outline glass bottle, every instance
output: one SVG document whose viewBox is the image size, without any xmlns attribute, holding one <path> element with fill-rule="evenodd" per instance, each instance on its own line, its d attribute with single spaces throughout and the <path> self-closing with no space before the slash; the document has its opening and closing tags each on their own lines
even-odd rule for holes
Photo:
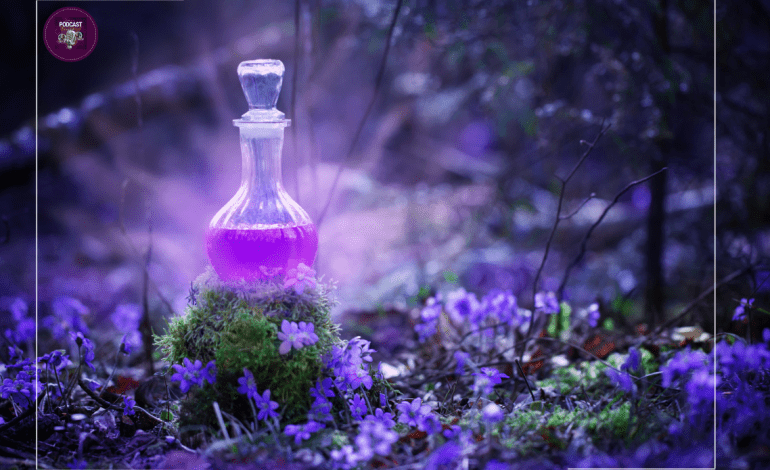
<svg viewBox="0 0 770 470">
<path fill-rule="evenodd" d="M 284 66 L 280 60 L 254 60 L 240 63 L 237 70 L 241 85 L 249 106 L 249 111 L 233 123 L 239 128 L 242 157 L 242 177 L 240 187 L 232 199 L 213 217 L 206 234 L 206 249 L 210 262 L 221 279 L 228 281 L 243 279 L 248 281 L 263 280 L 282 274 L 302 263 L 312 268 L 318 245 L 317 230 L 310 217 L 289 195 L 283 187 L 281 175 L 281 157 L 284 129 L 291 122 L 275 107 L 281 89 Z"/>
</svg>

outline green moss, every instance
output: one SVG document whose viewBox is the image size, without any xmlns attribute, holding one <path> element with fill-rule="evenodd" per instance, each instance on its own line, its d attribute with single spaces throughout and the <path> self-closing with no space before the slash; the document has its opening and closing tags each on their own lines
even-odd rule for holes
<svg viewBox="0 0 770 470">
<path fill-rule="evenodd" d="M 217 379 L 215 384 L 192 388 L 180 409 L 180 425 L 203 424 L 216 425 L 212 405 L 215 400 L 223 411 L 245 420 L 252 421 L 252 411 L 244 396 L 238 392 L 238 378 L 242 377 L 244 367 L 253 373 L 260 393 L 267 389 L 271 389 L 271 399 L 279 403 L 283 424 L 304 420 L 311 403 L 309 390 L 321 374 L 322 356 L 336 344 L 343 345 L 339 335 L 339 327 L 331 321 L 330 310 L 333 304 L 328 286 L 319 283 L 318 289 L 307 291 L 301 295 L 275 284 L 263 284 L 255 286 L 222 284 L 210 270 L 196 281 L 197 296 L 187 308 L 185 314 L 171 319 L 166 334 L 156 338 L 156 344 L 169 363 L 178 365 L 185 358 L 205 364 L 212 360 L 216 361 Z M 316 344 L 281 355 L 278 351 L 280 344 L 277 334 L 284 319 L 290 321 L 304 321 L 313 323 L 319 340 Z"/>
</svg>

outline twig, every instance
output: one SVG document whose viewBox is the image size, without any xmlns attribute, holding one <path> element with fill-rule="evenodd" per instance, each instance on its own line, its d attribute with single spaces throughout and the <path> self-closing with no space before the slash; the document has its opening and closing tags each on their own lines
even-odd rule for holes
<svg viewBox="0 0 770 470">
<path fill-rule="evenodd" d="M 571 213 L 567 215 L 563 216 L 560 217 L 561 220 L 565 220 L 571 218 L 579 212 L 588 202 L 596 197 L 596 193 L 591 193 L 588 198 L 587 198 Z"/>
<path fill-rule="evenodd" d="M 46 394 L 48 388 L 44 388 L 40 394 L 36 399 L 35 406 L 29 406 L 20 414 L 8 422 L 0 425 L 0 436 L 4 430 L 11 427 L 26 417 L 32 414 L 38 407 L 42 399 Z"/>
<path fill-rule="evenodd" d="M 736 271 L 723 278 L 717 283 L 711 286 L 703 292 L 695 299 L 691 302 L 679 313 L 674 317 L 658 326 L 650 336 L 653 336 L 659 333 L 664 329 L 681 319 L 694 308 L 703 300 L 711 294 L 717 289 L 730 282 L 736 278 L 746 274 L 753 268 L 748 267 L 741 270 Z"/>
<path fill-rule="evenodd" d="M 581 243 L 581 249 L 577 256 L 567 268 L 557 293 L 558 297 L 562 298 L 563 292 L 569 277 L 571 271 L 582 259 L 585 254 L 588 240 L 594 230 L 603 220 L 611 208 L 619 201 L 620 197 L 633 187 L 642 183 L 667 170 L 667 167 L 664 167 L 659 170 L 641 179 L 631 182 L 618 193 L 617 194 L 612 201 L 604 210 L 596 222 L 593 223 L 586 233 Z"/>
<path fill-rule="evenodd" d="M 392 21 L 389 27 L 385 42 L 385 47 L 377 76 L 376 75 L 375 86 L 372 96 L 365 112 L 358 126 L 346 155 L 340 164 L 328 196 L 326 203 L 319 216 L 316 226 L 319 227 L 323 221 L 331 203 L 337 185 L 342 172 L 349 161 L 357 144 L 364 126 L 373 108 L 379 93 L 384 75 L 392 37 L 400 10 L 404 0 L 398 0 Z"/>
<path fill-rule="evenodd" d="M 516 359 L 515 362 L 518 368 L 521 375 L 524 380 L 529 391 L 531 395 L 533 402 L 536 401 L 535 398 L 534 394 L 530 386 L 522 368 L 518 359 Z"/>
<path fill-rule="evenodd" d="M 581 144 L 587 144 L 588 147 L 566 178 L 564 179 L 559 178 L 561 183 L 561 187 L 554 224 L 546 244 L 542 261 L 537 271 L 533 284 L 533 298 L 537 295 L 539 280 L 547 260 L 552 242 L 561 219 L 561 213 L 565 192 L 566 185 L 574 175 L 578 169 L 590 154 L 601 137 L 609 130 L 610 126 L 604 127 L 604 120 L 602 120 L 600 127 L 600 131 L 592 142 L 580 141 Z M 535 313 L 534 311 L 529 320 L 528 330 L 525 338 L 530 338 L 535 320 Z M 523 358 L 524 351 L 522 350 L 520 354 L 520 359 Z"/>
</svg>

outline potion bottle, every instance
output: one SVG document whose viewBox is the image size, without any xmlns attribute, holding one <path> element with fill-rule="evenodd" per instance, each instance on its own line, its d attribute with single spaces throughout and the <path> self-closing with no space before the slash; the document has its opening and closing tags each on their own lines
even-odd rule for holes
<svg viewBox="0 0 770 470">
<path fill-rule="evenodd" d="M 213 218 L 206 232 L 206 249 L 210 262 L 221 279 L 228 281 L 244 279 L 248 281 L 266 280 L 283 274 L 302 263 L 312 268 L 318 245 L 317 230 L 310 217 L 289 195 L 283 187 L 281 172 L 281 158 L 284 130 L 290 123 L 276 107 L 285 68 L 280 60 L 254 60 L 240 63 L 237 72 L 250 109 L 239 119 L 232 121 L 239 128 L 242 157 L 242 177 L 240 187 L 232 199 L 221 208 Z"/>
</svg>

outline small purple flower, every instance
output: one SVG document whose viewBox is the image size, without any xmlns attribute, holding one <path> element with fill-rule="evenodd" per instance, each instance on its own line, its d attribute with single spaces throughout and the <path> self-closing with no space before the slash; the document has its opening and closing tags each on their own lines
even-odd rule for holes
<svg viewBox="0 0 770 470">
<path fill-rule="evenodd" d="M 492 290 L 482 300 L 482 308 L 486 313 L 487 316 L 495 317 L 499 323 L 505 323 L 513 325 L 514 321 L 517 320 L 517 313 L 518 309 L 517 300 L 514 294 L 510 291 Z"/>
<path fill-rule="evenodd" d="M 485 470 L 507 470 L 510 468 L 510 464 L 498 461 L 498 460 L 493 459 L 486 463 L 487 464 L 485 468 Z"/>
<path fill-rule="evenodd" d="M 638 371 L 641 365 L 641 354 L 639 350 L 632 346 L 629 350 L 629 356 L 626 362 L 621 366 L 621 370 L 625 370 Z"/>
<path fill-rule="evenodd" d="M 126 397 L 128 396 L 124 397 L 124 405 L 125 405 L 123 413 L 126 415 L 133 415 L 135 414 L 134 407 L 135 403 L 136 405 L 136 401 L 131 397 Z"/>
<path fill-rule="evenodd" d="M 359 394 L 355 394 L 352 400 L 348 400 L 351 413 L 353 417 L 357 420 L 361 420 L 368 409 L 365 401 Z"/>
<path fill-rule="evenodd" d="M 187 358 L 183 358 L 184 366 L 176 364 L 172 366 L 177 372 L 176 374 L 172 375 L 171 380 L 180 382 L 180 388 L 183 393 L 187 393 L 192 385 L 202 386 L 203 382 L 200 373 L 202 365 L 200 360 L 196 360 L 194 364 Z"/>
<path fill-rule="evenodd" d="M 457 437 L 461 434 L 462 430 L 462 428 L 458 425 L 451 425 L 450 429 L 447 429 L 442 432 L 443 436 L 447 439 L 453 439 Z"/>
<path fill-rule="evenodd" d="M 593 328 L 597 327 L 601 314 L 599 308 L 599 303 L 593 303 L 588 307 L 587 320 L 589 325 Z"/>
<path fill-rule="evenodd" d="M 770 343 L 770 328 L 765 328 L 763 331 L 763 341 L 767 343 Z"/>
<path fill-rule="evenodd" d="M 605 369 L 605 373 L 610 379 L 612 383 L 628 393 L 634 393 L 636 388 L 636 387 L 631 377 L 628 373 L 623 372 L 619 372 L 612 368 Z"/>
<path fill-rule="evenodd" d="M 331 388 L 333 384 L 332 379 L 327 377 L 322 380 L 317 380 L 316 386 L 310 389 L 310 395 L 316 399 L 334 397 L 335 395 Z"/>
<path fill-rule="evenodd" d="M 317 421 L 321 422 L 324 421 L 333 421 L 334 418 L 331 416 L 332 404 L 327 399 L 323 398 L 317 398 L 313 403 L 308 413 L 308 420 Z"/>
<path fill-rule="evenodd" d="M 82 354 L 83 362 L 93 370 L 96 370 L 92 362 L 95 357 L 94 349 L 94 345 L 89 339 L 85 338 L 82 332 L 70 333 L 72 339 L 78 346 L 83 348 Z"/>
<path fill-rule="evenodd" d="M 215 361 L 211 360 L 200 372 L 201 382 L 202 387 L 204 379 L 210 383 L 210 384 L 214 384 L 216 380 L 216 370 Z"/>
<path fill-rule="evenodd" d="M 687 374 L 691 371 L 705 368 L 708 357 L 701 351 L 692 351 L 688 349 L 687 350 L 678 352 L 668 363 L 660 367 L 662 375 L 662 383 L 663 387 L 667 387 L 671 386 L 672 382 L 679 377 Z M 723 364 L 723 369 L 728 370 L 727 364 Z M 741 344 L 743 343 L 736 343 L 736 345 Z"/>
<path fill-rule="evenodd" d="M 346 378 L 349 386 L 354 389 L 359 388 L 362 384 L 368 391 L 373 385 L 373 380 L 366 370 L 358 366 L 353 372 L 348 374 Z"/>
<path fill-rule="evenodd" d="M 271 391 L 268 389 L 263 392 L 262 396 L 257 394 L 255 397 L 255 401 L 257 405 L 260 410 L 258 414 L 258 419 L 262 420 L 266 420 L 268 418 L 277 418 L 279 415 L 274 410 L 278 408 L 278 403 L 270 400 Z"/>
<path fill-rule="evenodd" d="M 313 421 L 310 421 L 303 425 L 287 425 L 283 432 L 288 436 L 294 436 L 296 445 L 300 445 L 303 440 L 309 439 L 311 434 L 325 428 L 324 424 Z"/>
<path fill-rule="evenodd" d="M 734 321 L 739 321 L 745 319 L 747 310 L 753 308 L 754 298 L 748 299 L 742 298 L 739 306 L 735 309 L 733 318 L 731 319 Z"/>
<path fill-rule="evenodd" d="M 359 449 L 367 448 L 367 452 L 360 452 L 361 460 L 367 460 L 372 457 L 371 452 L 384 456 L 390 454 L 391 450 L 391 445 L 396 442 L 399 438 L 398 434 L 392 430 L 380 420 L 367 420 L 361 423 L 359 436 L 356 437 L 356 442 L 359 446 Z"/>
<path fill-rule="evenodd" d="M 392 414 L 388 412 L 384 412 L 381 408 L 376 408 L 374 414 L 366 415 L 365 420 L 368 421 L 378 421 L 383 423 L 386 427 L 391 428 L 396 425 Z"/>
<path fill-rule="evenodd" d="M 425 466 L 425 470 L 437 470 L 445 468 L 456 468 L 452 465 L 462 456 L 462 446 L 459 444 L 451 441 L 446 443 L 432 453 Z"/>
<path fill-rule="evenodd" d="M 442 431 L 442 425 L 439 418 L 437 414 L 433 413 L 428 413 L 420 422 L 417 428 L 428 433 L 426 434 L 432 435 L 436 434 Z"/>
<path fill-rule="evenodd" d="M 559 303 L 554 292 L 540 292 L 535 295 L 535 309 L 542 312 L 546 314 L 555 314 L 559 313 L 560 309 Z"/>
<path fill-rule="evenodd" d="M 301 349 L 303 347 L 304 343 L 303 339 L 304 335 L 300 333 L 299 328 L 296 322 L 289 322 L 284 319 L 281 326 L 282 331 L 277 334 L 278 338 L 282 342 L 279 348 L 279 353 L 282 355 L 289 353 L 292 347 L 297 350 Z"/>
<path fill-rule="evenodd" d="M 380 404 L 382 408 L 386 408 L 387 406 L 387 396 L 385 393 L 381 393 L 379 394 Z"/>
<path fill-rule="evenodd" d="M 464 288 L 460 288 L 447 294 L 446 307 L 447 312 L 454 323 L 459 325 L 470 320 L 472 318 L 476 318 L 477 311 L 480 309 L 480 303 L 474 293 L 467 293 Z"/>
<path fill-rule="evenodd" d="M 454 353 L 454 357 L 457 362 L 457 365 L 455 370 L 455 374 L 460 375 L 465 375 L 465 364 L 470 357 L 470 354 L 462 351 L 457 351 Z"/>
<path fill-rule="evenodd" d="M 422 404 L 422 399 L 418 397 L 414 399 L 411 403 L 407 402 L 398 403 L 397 408 L 400 413 L 398 422 L 408 424 L 406 425 L 417 427 L 427 414 L 431 412 L 431 406 Z"/>
<path fill-rule="evenodd" d="M 331 457 L 336 463 L 336 468 L 342 468 L 347 469 L 352 468 L 358 463 L 358 459 L 357 455 L 354 450 L 352 445 L 344 445 L 340 450 L 331 450 Z"/>
<path fill-rule="evenodd" d="M 424 343 L 427 339 L 431 337 L 437 333 L 437 320 L 433 320 L 423 323 L 417 323 L 414 328 L 418 335 L 419 342 Z"/>
<path fill-rule="evenodd" d="M 483 419 L 489 423 L 496 423 L 502 421 L 504 417 L 504 412 L 502 408 L 498 405 L 494 403 L 489 403 L 481 411 Z"/>
<path fill-rule="evenodd" d="M 238 392 L 242 394 L 246 394 L 248 398 L 254 398 L 258 395 L 257 389 L 257 385 L 255 379 L 253 375 L 248 369 L 244 367 L 244 376 L 239 378 L 238 381 L 239 385 Z"/>
<path fill-rule="evenodd" d="M 289 269 L 284 284 L 284 290 L 293 287 L 297 293 L 302 294 L 306 288 L 316 288 L 315 271 L 303 263 L 301 263 L 295 268 Z"/>
<path fill-rule="evenodd" d="M 314 331 L 314 324 L 312 323 L 301 321 L 298 326 L 298 330 L 300 335 L 300 339 L 305 346 L 311 346 L 320 340 Z"/>
<path fill-rule="evenodd" d="M 494 386 L 500 384 L 503 378 L 510 378 L 506 374 L 502 373 L 496 369 L 487 367 L 481 368 L 481 373 L 474 373 L 475 379 L 473 388 L 475 393 L 482 393 L 483 395 L 487 395 L 491 393 Z"/>
<path fill-rule="evenodd" d="M 54 299 L 51 305 L 52 315 L 45 318 L 42 324 L 51 331 L 54 337 L 61 340 L 66 339 L 67 331 L 72 330 L 80 331 L 87 335 L 90 331 L 82 317 L 89 315 L 89 309 L 78 300 L 70 297 L 63 296 Z"/>
<path fill-rule="evenodd" d="M 121 340 L 121 342 L 119 348 L 119 352 L 127 356 L 131 353 L 131 348 L 132 348 L 131 344 L 127 339 L 128 334 L 124 334 Z"/>
</svg>

